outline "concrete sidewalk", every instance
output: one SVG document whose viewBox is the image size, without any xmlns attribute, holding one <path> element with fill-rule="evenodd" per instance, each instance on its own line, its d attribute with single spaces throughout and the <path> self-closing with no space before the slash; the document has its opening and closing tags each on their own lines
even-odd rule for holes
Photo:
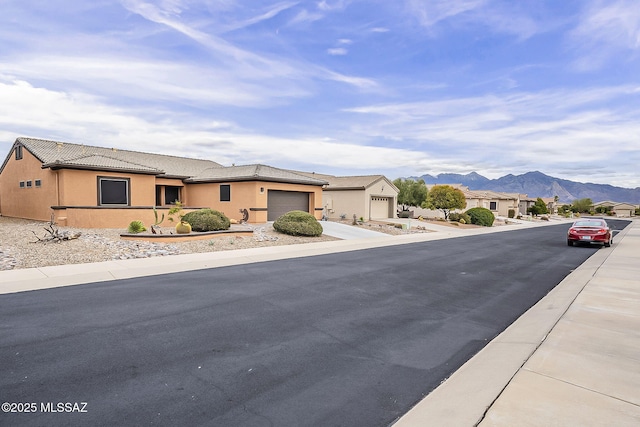
<svg viewBox="0 0 640 427">
<path fill-rule="evenodd" d="M 636 220 L 617 236 L 611 250 L 600 250 L 566 278 L 552 291 L 396 423 L 395 427 L 424 426 L 640 426 L 640 222 Z"/>
</svg>

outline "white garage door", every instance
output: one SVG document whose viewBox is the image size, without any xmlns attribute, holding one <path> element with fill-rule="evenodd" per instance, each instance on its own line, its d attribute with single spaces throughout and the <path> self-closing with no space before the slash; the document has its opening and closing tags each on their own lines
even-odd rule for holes
<svg viewBox="0 0 640 427">
<path fill-rule="evenodd" d="M 269 190 L 268 195 L 267 207 L 268 209 L 268 221 L 274 221 L 280 216 L 292 210 L 300 210 L 305 212 L 309 212 L 309 193 L 287 191 Z"/>
<path fill-rule="evenodd" d="M 370 219 L 378 218 L 379 219 L 385 218 L 385 219 L 389 217 L 389 204 L 390 198 L 372 196 L 371 200 Z"/>
</svg>

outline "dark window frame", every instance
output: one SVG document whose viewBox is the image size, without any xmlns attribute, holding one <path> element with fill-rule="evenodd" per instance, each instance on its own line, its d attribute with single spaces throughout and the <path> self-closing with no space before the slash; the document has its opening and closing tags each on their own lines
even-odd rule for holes
<svg viewBox="0 0 640 427">
<path fill-rule="evenodd" d="M 498 203 L 499 202 L 490 201 L 489 204 L 489 210 L 496 211 L 497 211 Z"/>
<path fill-rule="evenodd" d="M 39 179 L 35 180 L 34 179 L 34 183 L 35 187 L 41 187 L 42 185 L 42 181 Z"/>
<path fill-rule="evenodd" d="M 17 145 L 15 148 L 15 160 L 19 160 L 23 159 L 23 148 L 21 145 Z"/>
<path fill-rule="evenodd" d="M 98 197 L 98 201 L 97 199 L 98 206 L 131 206 L 131 201 L 130 178 L 115 177 L 103 176 L 97 176 Z M 103 188 L 102 184 L 108 182 L 112 183 L 117 182 L 125 182 L 125 196 L 126 202 L 120 203 L 107 203 L 103 202 Z M 112 191 L 115 189 L 104 189 L 105 194 L 108 191 Z"/>
<path fill-rule="evenodd" d="M 31 188 L 33 187 L 33 183 L 32 180 L 27 180 L 26 183 L 26 188 Z"/>
<path fill-rule="evenodd" d="M 231 185 L 229 184 L 221 184 L 220 187 L 220 202 L 230 202 L 231 200 Z"/>
<path fill-rule="evenodd" d="M 25 186 L 25 181 L 19 181 L 19 188 L 25 188 L 26 184 Z"/>
</svg>

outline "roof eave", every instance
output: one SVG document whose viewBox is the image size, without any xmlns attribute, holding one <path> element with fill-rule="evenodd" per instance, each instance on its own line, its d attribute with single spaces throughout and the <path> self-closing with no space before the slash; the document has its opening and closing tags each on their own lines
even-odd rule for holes
<svg viewBox="0 0 640 427">
<path fill-rule="evenodd" d="M 52 170 L 68 169 L 81 170 L 86 170 L 102 172 L 108 172 L 129 173 L 151 175 L 159 175 L 163 173 L 162 171 L 147 171 L 134 169 L 124 168 L 120 168 L 98 167 L 86 165 L 74 165 L 66 164 L 58 162 L 52 162 L 54 163 L 43 164 L 41 169 L 46 169 L 48 168 Z"/>
<path fill-rule="evenodd" d="M 328 184 L 324 181 L 312 182 L 301 180 L 281 178 L 254 176 L 238 176 L 236 177 L 205 178 L 191 178 L 183 180 L 187 183 L 209 183 L 232 182 L 246 182 L 253 181 L 276 182 L 307 185 L 318 186 L 323 186 Z"/>
</svg>

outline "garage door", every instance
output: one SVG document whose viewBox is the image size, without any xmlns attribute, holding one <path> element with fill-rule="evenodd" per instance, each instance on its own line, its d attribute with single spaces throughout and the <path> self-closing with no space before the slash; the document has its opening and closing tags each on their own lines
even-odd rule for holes
<svg viewBox="0 0 640 427">
<path fill-rule="evenodd" d="M 372 195 L 371 200 L 370 219 L 378 218 L 380 219 L 385 218 L 385 219 L 389 217 L 389 198 L 381 197 L 373 197 Z"/>
<path fill-rule="evenodd" d="M 268 209 L 268 220 L 271 221 L 275 220 L 280 216 L 292 210 L 299 210 L 309 212 L 309 193 L 287 191 L 269 190 L 268 195 L 267 207 Z"/>
</svg>

